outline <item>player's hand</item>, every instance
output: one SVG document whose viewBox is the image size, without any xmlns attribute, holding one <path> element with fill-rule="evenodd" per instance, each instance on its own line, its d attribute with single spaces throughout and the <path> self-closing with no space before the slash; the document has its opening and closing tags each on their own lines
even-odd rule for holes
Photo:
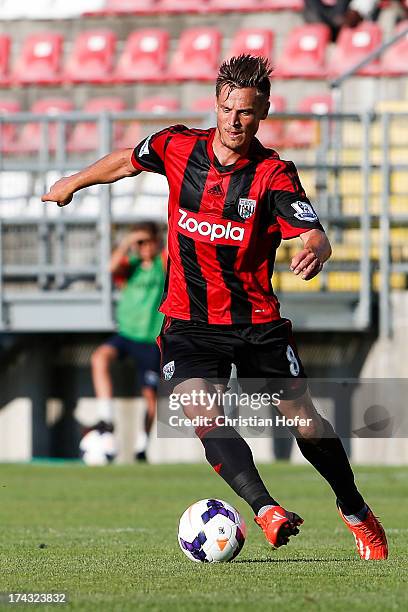
<svg viewBox="0 0 408 612">
<path fill-rule="evenodd" d="M 44 202 L 52 201 L 50 202 L 56 202 L 58 206 L 63 207 L 70 203 L 72 200 L 75 189 L 73 187 L 72 181 L 70 177 L 63 177 L 56 182 L 52 186 L 48 192 L 42 196 L 41 200 Z"/>
<path fill-rule="evenodd" d="M 291 271 L 296 275 L 300 275 L 303 280 L 310 280 L 316 276 L 323 268 L 323 264 L 314 252 L 309 248 L 305 248 L 295 255 L 292 259 L 290 267 Z"/>
</svg>

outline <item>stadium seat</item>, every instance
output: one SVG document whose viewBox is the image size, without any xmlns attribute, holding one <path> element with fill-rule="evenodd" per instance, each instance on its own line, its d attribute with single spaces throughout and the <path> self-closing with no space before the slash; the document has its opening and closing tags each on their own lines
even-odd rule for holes
<svg viewBox="0 0 408 612">
<path fill-rule="evenodd" d="M 158 82 L 163 80 L 166 63 L 169 44 L 169 34 L 167 30 L 161 29 L 143 29 L 132 33 L 128 38 L 115 70 L 113 80 L 118 83 L 129 83 L 138 81 L 151 82 Z"/>
<path fill-rule="evenodd" d="M 141 122 L 137 121 L 131 121 L 130 123 L 123 126 L 123 131 L 114 143 L 114 149 L 130 148 L 134 148 L 142 139 L 144 134 L 143 129 Z"/>
<path fill-rule="evenodd" d="M 290 122 L 287 128 L 285 142 L 287 147 L 308 147 L 315 146 L 319 140 L 319 122 L 311 120 L 299 119 L 295 119 Z M 298 112 L 303 113 L 311 113 L 317 115 L 325 115 L 331 112 L 332 108 L 332 98 L 330 94 L 317 95 L 309 96 L 300 101 L 298 108 Z"/>
<path fill-rule="evenodd" d="M 174 112 L 180 110 L 180 104 L 178 99 L 172 97 L 158 96 L 154 96 L 143 100 L 138 103 L 135 110 L 145 113 L 150 113 L 154 115 L 159 115 L 164 114 L 167 112 Z M 132 121 L 125 129 L 123 134 L 115 141 L 115 148 L 133 148 L 139 143 L 143 136 L 143 131 L 141 123 L 137 121 Z"/>
<path fill-rule="evenodd" d="M 46 32 L 42 34 L 36 34 L 28 36 L 25 40 L 19 57 L 15 63 L 12 75 L 12 81 L 18 85 L 28 85 L 32 84 L 45 85 L 55 85 L 59 83 L 61 79 L 60 74 L 60 68 L 63 42 L 63 38 L 61 34 L 50 32 Z"/>
<path fill-rule="evenodd" d="M 360 288 L 361 281 L 360 272 L 352 271 L 346 271 L 336 271 L 328 272 L 327 277 L 327 287 L 329 291 L 338 292 L 358 292 Z"/>
<path fill-rule="evenodd" d="M 174 112 L 180 110 L 180 104 L 178 99 L 173 97 L 157 96 L 147 98 L 139 102 L 136 107 L 136 110 L 140 112 L 144 112 L 156 114 L 162 114 L 168 112 Z"/>
<path fill-rule="evenodd" d="M 322 277 L 319 275 L 307 282 L 305 282 L 300 278 L 291 272 L 275 272 L 273 275 L 272 282 L 274 289 L 283 292 L 309 292 L 320 291 L 322 282 Z"/>
<path fill-rule="evenodd" d="M 76 124 L 68 141 L 67 150 L 70 152 L 83 153 L 97 150 L 100 145 L 98 124 L 94 121 L 84 121 Z M 123 99 L 116 97 L 104 97 L 90 100 L 84 106 L 83 111 L 94 114 L 98 114 L 104 112 L 119 112 L 125 110 L 125 105 Z M 112 138 L 114 143 L 120 140 L 123 133 L 123 125 L 118 123 L 114 127 Z"/>
<path fill-rule="evenodd" d="M 256 12 L 262 10 L 264 2 L 257 0 L 209 0 L 208 5 L 208 12 L 237 12 L 241 13 L 248 12 Z"/>
<path fill-rule="evenodd" d="M 326 25 L 320 24 L 309 24 L 294 28 L 289 34 L 282 53 L 277 63 L 274 75 L 277 78 L 290 78 L 294 77 L 305 78 L 324 78 L 326 74 L 326 66 L 325 64 L 327 48 L 330 40 L 330 30 Z"/>
<path fill-rule="evenodd" d="M 210 95 L 212 96 L 207 96 L 199 98 L 193 101 L 190 107 L 190 110 L 196 112 L 209 112 L 207 113 L 215 112 L 215 95 Z"/>
<path fill-rule="evenodd" d="M 43 133 L 42 124 L 35 122 L 31 122 L 24 125 L 14 147 L 13 153 L 24 154 L 30 154 L 38 152 L 41 149 L 43 141 Z M 64 98 L 45 98 L 34 103 L 31 108 L 30 112 L 41 115 L 57 116 L 62 113 L 72 111 L 73 107 L 72 101 Z M 48 123 L 48 148 L 49 152 L 55 152 L 57 141 L 57 122 L 52 122 Z"/>
<path fill-rule="evenodd" d="M 119 15 L 146 14 L 157 13 L 157 0 L 105 0 L 102 8 L 91 14 L 113 15 Z M 87 14 L 90 14 L 88 11 Z"/>
<path fill-rule="evenodd" d="M 393 76 L 408 75 L 408 35 L 406 35 L 396 43 L 385 51 L 382 58 L 381 67 L 380 71 L 382 76 Z M 398 33 L 408 29 L 408 20 L 405 20 L 399 23 L 395 33 Z"/>
<path fill-rule="evenodd" d="M 1 33 L 0 38 L 0 87 L 8 86 L 10 82 L 9 69 L 10 47 L 10 37 Z"/>
<path fill-rule="evenodd" d="M 192 13 L 205 13 L 207 8 L 207 4 L 208 0 L 157 0 L 157 4 L 156 8 L 158 12 L 163 13 L 177 14 Z"/>
<path fill-rule="evenodd" d="M 258 132 L 256 136 L 265 147 L 274 149 L 282 146 L 284 139 L 284 124 L 283 120 L 270 118 L 275 113 L 281 113 L 286 111 L 286 100 L 281 96 L 276 95 L 270 97 L 270 110 L 268 119 L 260 122 Z"/>
<path fill-rule="evenodd" d="M 381 44 L 382 38 L 382 33 L 379 25 L 371 22 L 364 22 L 355 28 L 342 28 L 339 34 L 334 52 L 328 67 L 328 71 L 331 76 L 337 76 L 343 73 L 365 58 L 366 56 Z M 377 59 L 355 73 L 362 76 L 377 76 L 380 72 L 380 66 L 379 59 Z"/>
<path fill-rule="evenodd" d="M 71 54 L 67 61 L 64 73 L 64 81 L 68 83 L 84 83 L 99 84 L 111 82 L 116 42 L 116 37 L 112 30 L 101 29 L 100 30 L 86 31 L 79 34 L 74 43 L 74 46 Z"/>
<path fill-rule="evenodd" d="M 0 122 L 0 153 L 7 153 L 12 152 L 17 133 L 17 124 L 13 123 L 6 123 Z M 19 112 L 21 110 L 19 102 L 16 100 L 0 100 L 0 115 L 3 120 L 7 115 Z"/>
<path fill-rule="evenodd" d="M 247 28 L 239 30 L 235 33 L 228 56 L 229 57 L 237 56 L 241 54 L 250 54 L 254 56 L 263 56 L 268 58 L 272 58 L 272 54 L 274 35 L 272 30 L 260 28 Z"/>
<path fill-rule="evenodd" d="M 262 0 L 262 6 L 263 10 L 274 11 L 301 11 L 304 7 L 304 0 Z"/>
<path fill-rule="evenodd" d="M 218 65 L 221 43 L 221 32 L 216 28 L 202 28 L 192 28 L 184 31 L 181 35 L 176 52 L 171 62 L 167 76 L 167 80 L 175 80 L 182 81 L 187 80 L 208 81 L 212 81 L 217 77 Z"/>
<path fill-rule="evenodd" d="M 390 288 L 393 290 L 403 290 L 407 289 L 407 277 L 405 273 L 392 272 L 390 275 L 388 280 Z M 380 273 L 377 271 L 373 273 L 372 284 L 374 291 L 379 291 L 380 289 L 381 278 Z"/>
</svg>

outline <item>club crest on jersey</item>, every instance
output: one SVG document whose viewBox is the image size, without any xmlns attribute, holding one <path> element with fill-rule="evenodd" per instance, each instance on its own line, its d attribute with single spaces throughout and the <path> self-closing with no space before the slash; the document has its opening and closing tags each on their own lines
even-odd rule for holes
<svg viewBox="0 0 408 612">
<path fill-rule="evenodd" d="M 301 201 L 297 201 L 291 204 L 292 208 L 294 208 L 296 212 L 295 212 L 294 216 L 301 221 L 314 222 L 318 220 L 318 217 L 311 204 Z"/>
<path fill-rule="evenodd" d="M 175 363 L 176 362 L 173 361 L 169 362 L 163 366 L 163 372 L 164 380 L 167 381 L 171 379 L 174 374 L 175 370 Z"/>
<path fill-rule="evenodd" d="M 256 200 L 243 198 L 240 198 L 238 204 L 238 213 L 243 219 L 247 219 L 249 218 L 254 214 L 256 206 Z"/>
</svg>

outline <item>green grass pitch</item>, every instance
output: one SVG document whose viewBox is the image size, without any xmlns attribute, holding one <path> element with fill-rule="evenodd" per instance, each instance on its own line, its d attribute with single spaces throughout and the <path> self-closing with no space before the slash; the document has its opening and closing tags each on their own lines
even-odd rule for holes
<svg viewBox="0 0 408 612">
<path fill-rule="evenodd" d="M 143 465 L 88 468 L 78 464 L 46 465 L 1 465 L 0 471 L 0 592 L 66 592 L 70 602 L 64 606 L 34 606 L 38 609 L 102 610 L 111 611 L 143 610 L 152 611 L 250 610 L 263 612 L 271 610 L 372 611 L 407 610 L 407 468 L 361 468 L 356 470 L 360 488 L 387 528 L 390 545 L 390 560 L 364 563 L 357 556 L 353 539 L 337 516 L 332 494 L 327 485 L 309 466 L 296 466 L 280 463 L 261 466 L 260 470 L 272 492 L 284 506 L 297 512 L 305 519 L 301 534 L 286 547 L 273 552 L 252 519 L 251 510 L 205 465 L 148 466 Z M 247 541 L 239 557 L 230 564 L 196 564 L 189 561 L 179 549 L 176 538 L 178 520 L 184 509 L 194 501 L 205 497 L 219 497 L 235 505 L 244 515 L 248 528 Z M 1 609 L 12 608 L 1 603 Z"/>
</svg>

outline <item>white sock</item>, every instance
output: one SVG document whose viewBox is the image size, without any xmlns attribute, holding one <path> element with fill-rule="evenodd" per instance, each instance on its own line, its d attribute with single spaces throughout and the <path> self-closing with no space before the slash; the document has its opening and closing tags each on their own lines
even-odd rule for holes
<svg viewBox="0 0 408 612">
<path fill-rule="evenodd" d="M 113 423 L 113 400 L 110 398 L 98 398 L 97 401 L 98 419 L 103 421 L 107 423 Z"/>
<path fill-rule="evenodd" d="M 277 506 L 270 505 L 266 505 L 262 507 L 261 507 L 257 514 L 260 518 L 264 514 L 270 509 Z"/>
<path fill-rule="evenodd" d="M 135 453 L 140 453 L 146 451 L 146 449 L 148 441 L 148 434 L 143 430 L 144 431 L 139 431 L 136 438 L 135 447 Z"/>
</svg>

